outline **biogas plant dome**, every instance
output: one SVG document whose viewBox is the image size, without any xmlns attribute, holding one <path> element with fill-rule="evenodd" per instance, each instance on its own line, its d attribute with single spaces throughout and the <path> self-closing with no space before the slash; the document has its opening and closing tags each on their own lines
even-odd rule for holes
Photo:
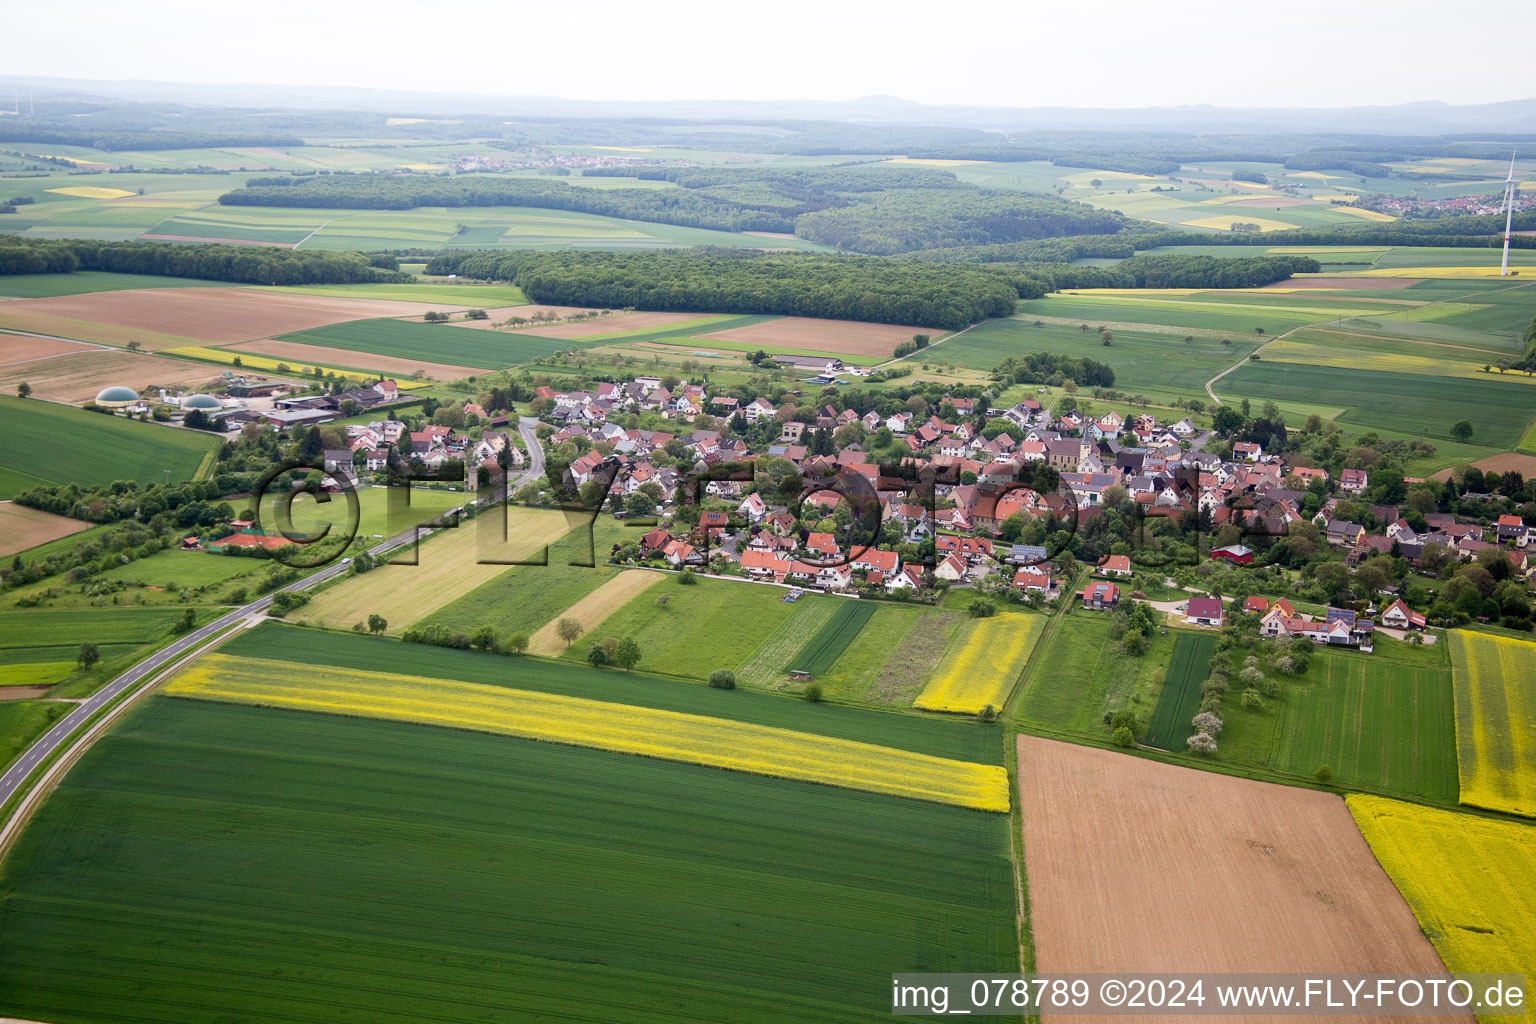
<svg viewBox="0 0 1536 1024">
<path fill-rule="evenodd" d="M 123 386 L 110 386 L 100 391 L 95 398 L 96 405 L 112 408 L 122 408 L 138 403 L 140 399 L 138 394 L 130 388 Z"/>
<path fill-rule="evenodd" d="M 221 404 L 218 399 L 210 395 L 201 393 L 189 396 L 181 401 L 181 408 L 186 409 L 216 410 L 221 408 Z"/>
</svg>

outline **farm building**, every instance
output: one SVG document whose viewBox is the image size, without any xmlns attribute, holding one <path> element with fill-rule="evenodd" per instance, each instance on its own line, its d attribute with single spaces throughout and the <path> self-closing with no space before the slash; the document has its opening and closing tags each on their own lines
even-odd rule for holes
<svg viewBox="0 0 1536 1024">
<path fill-rule="evenodd" d="M 1216 549 L 1212 552 L 1210 557 L 1214 560 L 1223 559 L 1233 563 L 1246 565 L 1252 562 L 1253 556 L 1253 550 L 1243 545 L 1231 545 Z"/>
</svg>

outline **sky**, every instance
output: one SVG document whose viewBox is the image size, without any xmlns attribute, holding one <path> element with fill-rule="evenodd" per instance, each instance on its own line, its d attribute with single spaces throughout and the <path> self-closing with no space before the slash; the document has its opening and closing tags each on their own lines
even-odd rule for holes
<svg viewBox="0 0 1536 1024">
<path fill-rule="evenodd" d="M 1475 15 L 1475 24 L 1457 24 L 1457 8 L 1438 0 L 1349 0 L 1331 5 L 1129 0 L 970 2 L 831 0 L 663 0 L 454 0 L 450 4 L 403 0 L 263 0 L 259 4 L 174 0 L 72 0 L 63 10 L 42 4 L 14 5 L 5 18 L 9 36 L 28 44 L 6 48 L 5 72 L 73 78 L 362 87 L 608 100 L 771 99 L 847 100 L 879 93 L 928 104 L 1105 107 L 1178 106 L 1359 106 L 1427 100 L 1475 103 L 1536 97 L 1536 81 L 1519 42 L 1536 36 L 1536 6 L 1523 0 L 1488 0 L 1458 9 Z"/>
</svg>

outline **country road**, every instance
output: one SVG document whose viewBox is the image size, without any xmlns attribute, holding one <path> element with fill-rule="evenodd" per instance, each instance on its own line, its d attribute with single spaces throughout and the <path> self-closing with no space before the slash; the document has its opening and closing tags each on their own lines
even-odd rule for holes
<svg viewBox="0 0 1536 1024">
<path fill-rule="evenodd" d="M 227 628 L 264 610 L 277 592 L 298 592 L 313 587 L 349 570 L 349 565 L 338 560 L 311 575 L 227 613 L 141 661 L 75 707 L 29 747 L 0 778 L 0 805 L 4 805 L 22 786 L 34 768 L 60 749 L 62 744 L 101 709 L 145 679 L 186 653 L 202 645 Z M 523 418 L 518 430 L 529 447 L 530 465 L 511 485 L 518 486 L 544 474 L 544 454 L 535 433 L 538 423 L 536 418 Z M 414 527 L 369 549 L 371 555 L 380 555 L 416 541 L 419 530 Z M 9 822 L 0 822 L 0 837 L 6 831 Z"/>
</svg>

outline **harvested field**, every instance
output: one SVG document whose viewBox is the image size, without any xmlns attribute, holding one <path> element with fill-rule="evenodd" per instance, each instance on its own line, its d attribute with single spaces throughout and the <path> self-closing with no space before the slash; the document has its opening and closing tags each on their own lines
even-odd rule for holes
<svg viewBox="0 0 1536 1024">
<path fill-rule="evenodd" d="M 1359 832 L 1344 801 L 1333 795 L 1199 771 L 1119 753 L 1021 735 L 1017 740 L 1019 792 L 1037 971 L 1192 972 L 1362 972 L 1444 974 L 1445 967 Z M 1211 893 L 1241 893 L 1245 913 L 1212 914 Z"/>
<path fill-rule="evenodd" d="M 658 583 L 665 577 L 660 573 L 641 570 L 621 572 L 584 596 L 531 636 L 529 649 L 532 654 L 559 656 L 568 645 L 556 634 L 556 624 L 561 619 L 574 617 L 581 625 L 584 632 L 592 630 L 634 597 Z"/>
<path fill-rule="evenodd" d="M 88 529 L 90 523 L 15 504 L 11 501 L 0 501 L 0 556 L 7 557 L 44 543 Z"/>
<path fill-rule="evenodd" d="M 315 364 L 344 366 L 361 365 L 381 372 L 408 376 L 418 369 L 437 380 L 451 380 L 485 372 L 486 368 L 438 363 L 358 352 L 352 350 L 271 339 L 225 345 L 228 350 L 263 355 L 287 361 L 296 367 Z"/>
<path fill-rule="evenodd" d="M 14 394 L 16 385 L 23 381 L 31 385 L 33 398 L 77 404 L 91 400 L 104 386 L 123 385 L 139 391 L 148 386 L 172 387 L 201 386 L 217 377 L 218 369 L 176 359 L 97 348 L 77 349 L 71 353 L 10 366 L 0 366 L 0 391 Z"/>
<path fill-rule="evenodd" d="M 1516 471 L 1528 478 L 1536 475 L 1536 456 L 1514 453 L 1505 453 L 1477 460 L 1472 465 L 1486 473 L 1491 471 L 1501 473 Z M 1445 468 L 1433 474 L 1430 479 L 1442 482 L 1449 479 L 1452 473 L 1452 468 Z"/>
<path fill-rule="evenodd" d="M 782 317 L 770 321 L 697 336 L 702 338 L 760 346 L 764 348 L 782 348 L 853 355 L 890 357 L 897 345 L 918 333 L 925 333 L 936 339 L 946 332 L 917 327 L 798 317 Z"/>
<path fill-rule="evenodd" d="M 45 686 L 0 686 L 0 701 L 12 701 L 33 699 L 45 696 L 51 687 Z"/>
<path fill-rule="evenodd" d="M 1302 290 L 1325 289 L 1356 290 L 1401 290 L 1420 283 L 1420 279 L 1408 278 L 1321 277 L 1299 276 L 1265 285 L 1260 289 L 1281 290 Z"/>
<path fill-rule="evenodd" d="M 478 560 L 490 557 L 509 559 L 534 557 L 541 548 L 563 535 L 573 526 L 562 513 L 550 510 L 510 509 L 506 543 L 491 548 L 480 527 L 499 527 L 491 516 L 445 532 L 418 545 L 418 564 L 386 564 L 363 575 L 351 577 L 316 596 L 312 601 L 293 613 L 294 619 L 320 622 L 333 627 L 345 629 L 375 613 L 387 619 L 390 633 L 396 633 L 507 570 L 505 564 L 484 564 Z M 410 558 L 409 548 L 397 557 Z"/>
<path fill-rule="evenodd" d="M 68 329 L 69 320 L 216 342 L 246 341 L 358 319 L 414 314 L 421 311 L 420 304 L 390 300 L 351 299 L 242 288 L 169 288 L 104 292 L 7 302 L 1 308 L 6 326 L 57 321 L 57 327 L 23 327 L 47 333 L 86 337 Z M 146 337 L 144 348 L 168 347 Z"/>
<path fill-rule="evenodd" d="M 641 312 L 600 318 L 581 322 L 520 328 L 518 333 L 533 334 L 542 337 L 562 339 L 578 339 L 627 331 L 636 331 L 670 325 L 700 319 L 701 314 L 693 313 L 658 312 Z M 512 315 L 529 315 L 515 310 Z M 534 307 L 554 309 L 558 312 L 558 307 Z"/>
<path fill-rule="evenodd" d="M 88 347 L 78 343 L 58 339 L 40 338 L 0 332 L 0 367 L 9 367 L 13 365 L 66 354 L 88 351 Z"/>
</svg>

